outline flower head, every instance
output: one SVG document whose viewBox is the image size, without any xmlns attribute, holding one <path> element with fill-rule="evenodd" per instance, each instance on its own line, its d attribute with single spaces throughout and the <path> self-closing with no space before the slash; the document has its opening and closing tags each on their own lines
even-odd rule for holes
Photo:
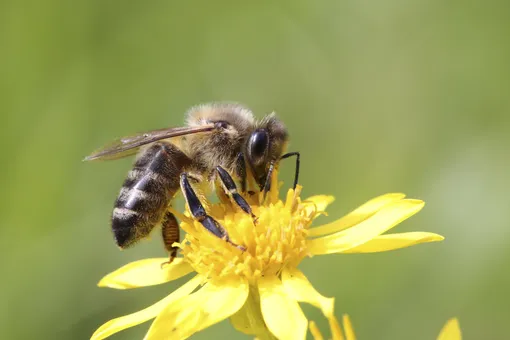
<svg viewBox="0 0 510 340">
<path fill-rule="evenodd" d="M 160 266 L 166 259 L 158 258 L 133 262 L 106 276 L 98 285 L 120 289 L 127 289 L 164 283 L 181 277 L 192 272 L 197 274 L 185 284 L 162 300 L 144 310 L 109 321 L 95 332 L 91 339 L 102 339 L 121 330 L 155 318 L 147 334 L 146 339 L 183 339 L 228 317 L 237 330 L 263 338 L 268 336 L 283 339 L 304 339 L 308 328 L 308 322 L 297 302 L 307 302 L 321 309 L 326 317 L 333 318 L 334 299 L 325 297 L 317 292 L 297 266 L 306 257 L 334 253 L 361 253 L 387 251 L 426 242 L 441 241 L 443 237 L 434 233 L 415 232 L 381 235 L 386 231 L 418 212 L 425 205 L 421 200 L 405 199 L 403 194 L 387 194 L 371 200 L 339 220 L 319 227 L 311 227 L 313 220 L 325 212 L 326 207 L 333 201 L 333 197 L 321 195 L 302 200 L 300 196 L 301 187 L 289 190 L 284 201 L 278 199 L 278 189 L 274 186 L 265 198 L 261 193 L 245 197 L 257 217 L 256 221 L 224 199 L 207 207 L 208 213 L 226 229 L 231 243 L 216 237 L 191 218 L 189 213 L 181 214 L 176 213 L 181 220 L 181 227 L 187 234 L 181 243 L 176 244 L 184 257 L 175 259 L 171 264 Z"/>
<path fill-rule="evenodd" d="M 187 233 L 184 240 L 179 246 L 184 257 L 196 272 L 213 281 L 234 278 L 241 278 L 254 285 L 262 277 L 279 275 L 284 268 L 295 268 L 308 253 L 307 242 L 308 227 L 311 221 L 311 215 L 315 214 L 311 206 L 305 208 L 306 204 L 301 204 L 299 197 L 300 186 L 296 191 L 290 189 L 286 202 L 276 199 L 272 203 L 258 204 L 258 200 L 263 197 L 251 197 L 247 198 L 257 218 L 255 222 L 249 215 L 236 209 L 230 204 L 217 204 L 210 207 L 209 212 L 225 229 L 229 236 L 231 243 L 226 242 L 210 233 L 197 221 L 185 216 L 180 216 L 183 221 L 181 226 Z M 235 246 L 242 245 L 244 249 Z"/>
</svg>

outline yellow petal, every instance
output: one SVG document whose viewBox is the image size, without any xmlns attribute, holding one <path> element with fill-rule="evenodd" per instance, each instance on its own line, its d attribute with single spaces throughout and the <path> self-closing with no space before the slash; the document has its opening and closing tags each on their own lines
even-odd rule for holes
<svg viewBox="0 0 510 340">
<path fill-rule="evenodd" d="M 346 339 L 347 340 L 356 340 L 356 337 L 353 329 L 352 324 L 348 315 L 344 313 L 343 318 L 343 326 Z"/>
<path fill-rule="evenodd" d="M 300 302 L 304 302 L 309 303 L 321 309 L 325 316 L 328 318 L 333 315 L 334 303 L 334 298 L 328 298 L 323 296 L 317 292 L 302 272 L 295 268 L 285 268 L 282 273 L 282 282 L 285 292 L 292 298 Z"/>
<path fill-rule="evenodd" d="M 437 339 L 440 340 L 461 340 L 462 338 L 461 332 L 458 320 L 457 318 L 452 318 L 447 322 L 441 331 Z"/>
<path fill-rule="evenodd" d="M 267 276 L 259 279 L 258 286 L 261 304 L 261 309 L 264 320 L 269 330 L 280 340 L 298 340 L 305 339 L 306 335 L 308 322 L 297 301 L 287 295 L 283 288 L 282 283 L 276 276 Z"/>
<path fill-rule="evenodd" d="M 193 268 L 181 258 L 177 258 L 170 264 L 166 264 L 162 266 L 162 264 L 168 261 L 168 258 L 153 258 L 132 262 L 105 276 L 98 284 L 98 286 L 119 289 L 128 289 L 154 285 L 168 282 L 179 278 L 193 271 Z"/>
<path fill-rule="evenodd" d="M 170 305 L 175 301 L 189 294 L 200 284 L 203 279 L 201 276 L 197 275 L 185 284 L 165 298 L 154 304 L 140 311 L 124 316 L 111 320 L 104 324 L 92 335 L 91 340 L 96 340 L 103 339 L 127 328 L 137 325 L 155 317 L 168 305 Z"/>
<path fill-rule="evenodd" d="M 404 233 L 400 233 L 381 235 L 361 245 L 342 252 L 345 253 L 368 253 L 388 251 L 408 247 L 422 243 L 442 241 L 444 237 L 435 233 L 421 232 L 408 232 Z"/>
<path fill-rule="evenodd" d="M 363 221 L 368 218 L 387 205 L 403 199 L 406 194 L 398 193 L 390 193 L 375 198 L 369 201 L 364 204 L 340 219 L 331 223 L 321 226 L 309 229 L 309 235 L 311 237 L 325 235 L 340 231 L 346 229 Z"/>
<path fill-rule="evenodd" d="M 357 225 L 346 230 L 338 232 L 334 234 L 311 240 L 307 242 L 310 252 L 315 255 L 343 252 L 363 244 L 385 232 L 411 216 L 415 214 L 423 208 L 424 202 L 420 200 L 405 199 L 389 204 L 375 214 Z"/>
<path fill-rule="evenodd" d="M 189 337 L 195 333 L 227 318 L 238 311 L 243 305 L 247 298 L 249 290 L 247 282 L 241 279 L 236 279 L 214 284 L 211 281 L 198 291 L 166 307 L 157 317 L 151 326 L 146 336 L 146 339 L 184 339 Z"/>
<path fill-rule="evenodd" d="M 321 215 L 320 214 L 325 212 L 328 205 L 332 203 L 336 199 L 332 196 L 324 195 L 317 195 L 308 198 L 302 202 L 306 205 L 305 210 L 305 214 L 309 216 L 312 214 L 316 215 L 313 217 L 315 218 Z"/>
<path fill-rule="evenodd" d="M 310 321 L 309 324 L 310 333 L 311 333 L 314 339 L 315 340 L 323 340 L 323 337 L 315 322 L 314 321 Z"/>
</svg>

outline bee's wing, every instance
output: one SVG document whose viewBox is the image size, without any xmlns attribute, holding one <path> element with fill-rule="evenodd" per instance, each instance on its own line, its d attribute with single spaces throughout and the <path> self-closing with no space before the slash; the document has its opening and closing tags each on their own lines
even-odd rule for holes
<svg viewBox="0 0 510 340">
<path fill-rule="evenodd" d="M 139 147 L 160 140 L 185 135 L 202 132 L 207 132 L 213 130 L 216 126 L 213 124 L 208 124 L 197 127 L 188 127 L 168 128 L 146 132 L 120 138 L 108 144 L 97 150 L 90 155 L 85 157 L 84 161 L 99 160 L 112 160 L 128 156 L 134 154 L 138 151 Z"/>
</svg>

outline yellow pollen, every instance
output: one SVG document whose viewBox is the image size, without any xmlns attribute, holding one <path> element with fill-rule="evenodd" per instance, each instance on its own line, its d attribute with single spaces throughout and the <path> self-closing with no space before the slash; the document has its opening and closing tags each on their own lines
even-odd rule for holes
<svg viewBox="0 0 510 340">
<path fill-rule="evenodd" d="M 273 193 L 269 193 L 267 198 L 263 201 L 261 195 L 254 195 L 246 198 L 257 218 L 255 223 L 252 217 L 239 209 L 229 202 L 213 204 L 209 207 L 208 212 L 228 233 L 231 243 L 217 237 L 208 231 L 197 221 L 185 216 L 181 216 L 182 221 L 181 226 L 187 233 L 183 241 L 175 245 L 180 247 L 185 260 L 191 264 L 195 271 L 211 280 L 224 279 L 234 276 L 242 276 L 253 282 L 262 276 L 270 274 L 278 274 L 285 266 L 296 267 L 303 258 L 308 255 L 306 244 L 306 239 L 309 227 L 315 214 L 315 209 L 310 209 L 310 203 L 300 201 L 299 195 L 302 187 L 298 186 L 295 191 L 291 189 L 287 195 L 286 201 L 279 200 Z"/>
</svg>

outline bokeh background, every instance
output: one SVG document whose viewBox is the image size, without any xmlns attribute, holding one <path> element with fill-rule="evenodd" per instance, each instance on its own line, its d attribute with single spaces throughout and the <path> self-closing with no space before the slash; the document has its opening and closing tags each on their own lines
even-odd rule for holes
<svg viewBox="0 0 510 340">
<path fill-rule="evenodd" d="M 122 253 L 114 246 L 108 222 L 114 200 L 132 161 L 128 159 L 103 163 L 81 163 L 82 157 L 113 138 L 139 131 L 183 124 L 184 110 L 197 103 L 219 100 L 239 101 L 251 107 L 259 117 L 275 109 L 288 126 L 292 137 L 291 150 L 302 151 L 302 181 L 305 196 L 320 193 L 334 194 L 337 199 L 322 223 L 339 217 L 370 198 L 388 192 L 403 192 L 427 202 L 425 210 L 396 228 L 400 231 L 430 231 L 445 235 L 446 241 L 387 253 L 317 257 L 302 264 L 302 269 L 322 294 L 336 297 L 336 314 L 349 313 L 360 339 L 434 339 L 447 318 L 458 316 L 467 339 L 508 339 L 510 269 L 510 150 L 510 15 L 508 1 L 350 1 L 125 1 L 3 0 L 0 4 L 0 139 L 3 150 L 0 181 L 0 339 L 87 339 L 99 325 L 111 318 L 146 307 L 183 282 L 132 291 L 117 291 L 95 287 L 101 276 L 128 262 L 150 256 L 165 256 L 158 237 Z M 227 321 L 196 335 L 195 339 L 242 337 Z M 119 333 L 114 339 L 141 339 L 149 323 Z M 325 332 L 329 329 L 316 309 L 305 306 L 305 311 Z M 291 181 L 290 165 L 284 165 L 283 178 Z"/>
</svg>

